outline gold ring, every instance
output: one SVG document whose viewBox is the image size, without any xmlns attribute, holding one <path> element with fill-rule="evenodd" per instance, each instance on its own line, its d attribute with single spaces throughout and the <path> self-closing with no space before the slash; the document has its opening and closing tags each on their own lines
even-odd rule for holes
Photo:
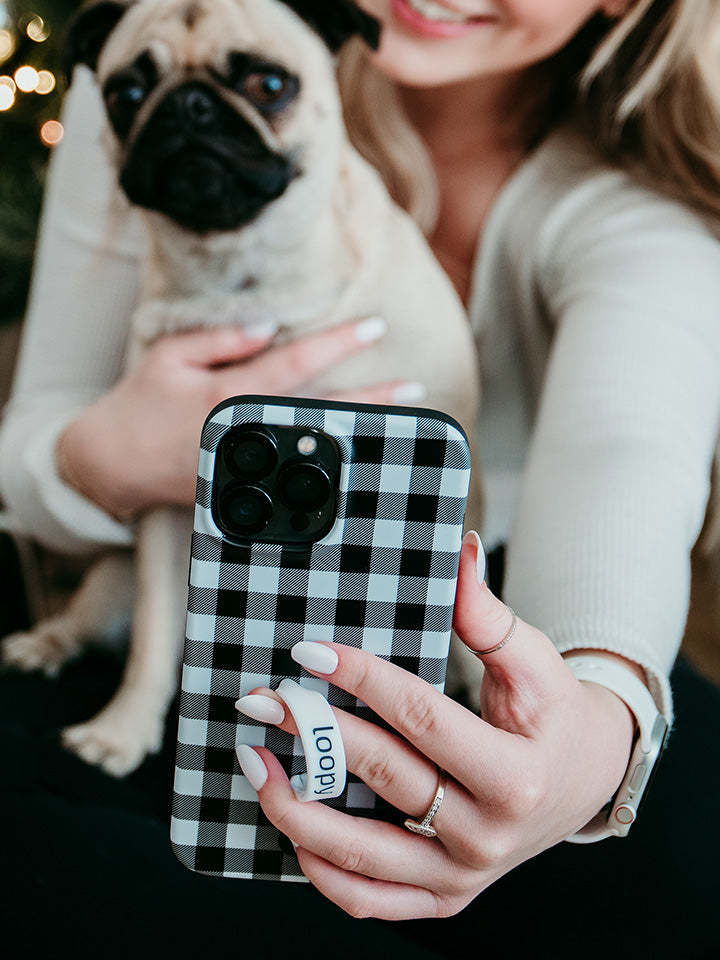
<svg viewBox="0 0 720 960">
<path fill-rule="evenodd" d="M 431 804 L 422 820 L 416 820 L 409 818 L 405 820 L 405 827 L 412 832 L 427 838 L 435 837 L 437 834 L 436 830 L 431 826 L 431 822 L 438 810 L 443 800 L 447 781 L 447 775 L 445 771 L 438 767 L 439 773 L 439 780 L 435 794 Z"/>
<path fill-rule="evenodd" d="M 508 609 L 512 615 L 512 623 L 508 632 L 500 642 L 494 646 L 488 649 L 480 651 L 472 651 L 476 657 L 482 657 L 500 650 L 510 641 L 515 634 L 518 622 L 518 618 L 512 608 L 508 607 Z"/>
</svg>

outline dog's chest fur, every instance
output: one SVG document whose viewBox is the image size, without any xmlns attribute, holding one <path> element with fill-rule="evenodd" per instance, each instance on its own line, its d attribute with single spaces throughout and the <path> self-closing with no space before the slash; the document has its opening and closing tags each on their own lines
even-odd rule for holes
<svg viewBox="0 0 720 960">
<path fill-rule="evenodd" d="M 302 216 L 286 217 L 283 210 L 268 208 L 255 224 L 229 235 L 193 237 L 159 214 L 144 211 L 148 231 L 149 251 L 145 266 L 140 302 L 133 318 L 133 336 L 144 346 L 163 335 L 188 329 L 228 324 L 244 326 L 270 321 L 292 337 L 351 318 L 382 313 L 387 283 L 388 241 L 396 234 L 395 211 L 390 210 L 377 174 L 348 148 L 335 190 L 317 210 L 304 211 Z M 415 232 L 409 222 L 404 229 Z"/>
</svg>

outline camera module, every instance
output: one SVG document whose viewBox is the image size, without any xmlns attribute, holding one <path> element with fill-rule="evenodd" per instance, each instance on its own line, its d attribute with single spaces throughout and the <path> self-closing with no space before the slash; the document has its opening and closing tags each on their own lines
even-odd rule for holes
<svg viewBox="0 0 720 960">
<path fill-rule="evenodd" d="M 304 549 L 327 534 L 335 521 L 341 470 L 341 451 L 335 439 L 324 432 L 303 425 L 252 422 L 231 425 L 218 440 L 213 473 L 210 504 L 214 520 L 228 542 L 241 547 L 257 543 L 278 544 L 291 549 Z"/>
</svg>

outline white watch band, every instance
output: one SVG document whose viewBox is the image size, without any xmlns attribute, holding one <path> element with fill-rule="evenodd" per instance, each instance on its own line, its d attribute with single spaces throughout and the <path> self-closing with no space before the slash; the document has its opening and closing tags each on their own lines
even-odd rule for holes
<svg viewBox="0 0 720 960">
<path fill-rule="evenodd" d="M 650 782 L 652 772 L 660 755 L 667 731 L 667 724 L 646 686 L 628 668 L 606 658 L 589 654 L 568 655 L 564 658 L 577 679 L 598 684 L 610 690 L 623 700 L 634 715 L 637 723 L 638 735 L 625 776 L 611 804 L 610 810 L 604 809 L 578 832 L 567 838 L 570 842 L 581 843 L 595 842 L 606 837 L 626 835 L 636 818 L 641 799 Z"/>
</svg>

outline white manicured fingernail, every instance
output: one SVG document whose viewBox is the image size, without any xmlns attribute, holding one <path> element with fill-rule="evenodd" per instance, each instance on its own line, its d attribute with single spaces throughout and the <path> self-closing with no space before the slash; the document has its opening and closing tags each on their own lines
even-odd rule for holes
<svg viewBox="0 0 720 960">
<path fill-rule="evenodd" d="M 387 332 L 387 323 L 382 317 L 371 317 L 362 321 L 355 326 L 355 337 L 361 343 L 369 343 L 379 339 Z"/>
<path fill-rule="evenodd" d="M 271 320 L 265 320 L 248 324 L 244 329 L 245 335 L 250 339 L 265 339 L 275 335 L 279 328 L 278 322 Z"/>
<path fill-rule="evenodd" d="M 392 394 L 392 402 L 400 404 L 412 404 L 421 402 L 427 397 L 427 390 L 424 385 L 418 382 L 406 382 L 396 387 Z"/>
<path fill-rule="evenodd" d="M 291 787 L 296 794 L 301 797 L 305 794 L 307 787 L 307 774 L 305 773 L 293 775 L 290 780 Z"/>
<path fill-rule="evenodd" d="M 242 713 L 251 718 L 264 723 L 279 724 L 283 722 L 285 715 L 285 711 L 281 704 L 269 697 L 261 695 L 246 695 L 237 700 L 235 707 Z"/>
<path fill-rule="evenodd" d="M 476 531 L 469 531 L 464 538 L 464 542 L 473 544 L 476 548 L 476 568 L 478 583 L 482 584 L 484 582 L 486 570 L 486 557 L 483 545 L 479 536 Z"/>
<path fill-rule="evenodd" d="M 261 789 L 267 780 L 268 772 L 266 766 L 257 752 L 249 746 L 242 744 L 237 746 L 236 751 L 237 758 L 243 773 L 253 788 L 257 791 Z"/>
<path fill-rule="evenodd" d="M 339 663 L 337 654 L 329 646 L 311 641 L 300 641 L 291 650 L 291 657 L 298 663 L 309 671 L 324 674 L 332 674 Z"/>
</svg>

